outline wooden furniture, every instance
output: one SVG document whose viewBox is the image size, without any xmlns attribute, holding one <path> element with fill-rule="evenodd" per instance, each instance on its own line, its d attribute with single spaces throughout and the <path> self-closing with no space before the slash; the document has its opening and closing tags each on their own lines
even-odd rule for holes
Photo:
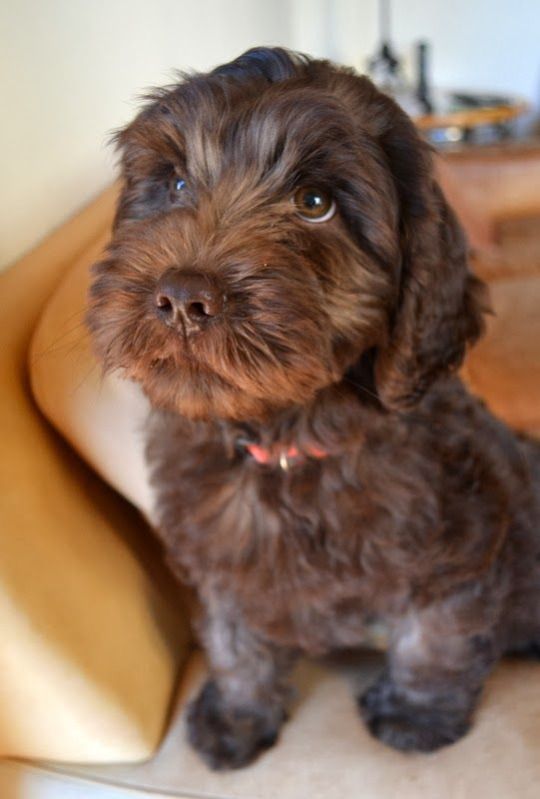
<svg viewBox="0 0 540 799">
<path fill-rule="evenodd" d="M 509 132 L 511 123 L 527 111 L 528 107 L 527 103 L 517 99 L 513 101 L 502 101 L 483 106 L 461 106 L 457 103 L 441 102 L 429 113 L 422 114 L 415 117 L 415 124 L 435 143 L 452 143 L 458 141 L 467 141 L 474 137 L 476 131 L 482 128 L 492 128 L 499 134 L 493 138 L 506 138 Z M 440 134 L 438 139 L 435 138 L 438 132 Z"/>
<path fill-rule="evenodd" d="M 493 410 L 519 429 L 540 433 L 540 141 L 531 140 L 525 143 L 512 142 L 493 147 L 471 148 L 444 155 L 443 182 L 448 184 L 448 193 L 470 235 L 474 250 L 472 258 L 474 270 L 489 283 L 494 315 L 488 319 L 488 334 L 470 353 L 466 363 L 465 374 L 473 390 L 487 399 Z"/>
</svg>

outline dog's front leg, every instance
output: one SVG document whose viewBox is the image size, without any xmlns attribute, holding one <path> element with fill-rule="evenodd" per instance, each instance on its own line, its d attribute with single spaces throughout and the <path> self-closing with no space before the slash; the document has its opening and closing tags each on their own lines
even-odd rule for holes
<svg viewBox="0 0 540 799">
<path fill-rule="evenodd" d="M 242 767 L 250 762 L 262 751 L 274 744 L 285 717 L 285 707 L 289 692 L 285 681 L 294 661 L 293 651 L 266 642 L 247 627 L 233 603 L 222 597 L 211 602 L 201 629 L 201 637 L 209 661 L 210 675 L 198 696 L 189 706 L 187 719 L 189 740 L 211 768 L 218 770 Z"/>
<path fill-rule="evenodd" d="M 475 598 L 466 595 L 449 598 L 421 610 L 413 611 L 398 625 L 390 647 L 387 671 L 359 700 L 362 715 L 372 734 L 392 747 L 405 751 L 432 751 L 458 740 L 468 731 L 473 711 L 485 678 L 499 655 L 495 634 L 496 626 L 496 600 L 490 606 L 488 597 L 483 597 L 483 605 Z"/>
</svg>

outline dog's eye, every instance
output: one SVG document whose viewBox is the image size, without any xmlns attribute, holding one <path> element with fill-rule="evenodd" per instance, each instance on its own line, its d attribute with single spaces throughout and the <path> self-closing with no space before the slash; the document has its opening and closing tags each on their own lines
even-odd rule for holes
<svg viewBox="0 0 540 799">
<path fill-rule="evenodd" d="M 185 189 L 186 185 L 186 181 L 182 178 L 176 176 L 172 179 L 171 186 L 172 190 L 174 194 L 179 194 Z"/>
<path fill-rule="evenodd" d="M 336 208 L 335 202 L 328 193 L 315 187 L 302 187 L 296 191 L 293 197 L 293 201 L 300 217 L 305 220 L 311 222 L 323 222 L 328 220 L 334 215 Z"/>
<path fill-rule="evenodd" d="M 169 203 L 174 207 L 184 202 L 184 196 L 187 192 L 187 183 L 185 179 L 174 174 L 169 178 L 168 185 L 168 195 Z"/>
</svg>

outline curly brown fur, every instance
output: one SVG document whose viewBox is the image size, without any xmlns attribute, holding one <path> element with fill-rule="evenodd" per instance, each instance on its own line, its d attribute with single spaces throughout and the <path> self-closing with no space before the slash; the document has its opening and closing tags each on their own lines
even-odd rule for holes
<svg viewBox="0 0 540 799">
<path fill-rule="evenodd" d="M 455 374 L 467 346 L 481 334 L 486 303 L 482 284 L 468 271 L 464 236 L 434 179 L 430 152 L 405 114 L 366 79 L 349 70 L 277 49 L 261 48 L 205 75 L 185 76 L 179 84 L 154 93 L 135 121 L 119 134 L 124 183 L 113 238 L 105 259 L 95 269 L 88 321 L 106 369 L 119 369 L 140 383 L 156 408 L 148 427 L 148 455 L 157 496 L 157 527 L 175 572 L 196 586 L 203 609 L 199 625 L 212 676 L 188 712 L 189 739 L 213 768 L 241 767 L 276 739 L 287 702 L 287 673 L 298 655 L 366 644 L 375 624 L 388 629 L 388 670 L 359 702 L 370 732 L 395 748 L 427 751 L 452 742 L 466 732 L 485 677 L 505 650 L 532 650 L 540 645 L 539 449 L 518 439 L 467 393 Z M 301 218 L 291 198 L 300 186 L 317 187 L 335 199 L 336 215 L 318 224 Z M 250 442 L 265 448 L 269 463 L 260 463 L 250 453 Z M 277 461 L 293 447 L 295 455 L 287 471 Z"/>
</svg>

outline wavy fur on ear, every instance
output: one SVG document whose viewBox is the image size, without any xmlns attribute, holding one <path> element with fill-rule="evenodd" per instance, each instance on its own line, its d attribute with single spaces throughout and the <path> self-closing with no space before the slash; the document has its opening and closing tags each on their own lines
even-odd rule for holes
<svg viewBox="0 0 540 799">
<path fill-rule="evenodd" d="M 393 133 L 394 140 L 405 126 L 409 146 L 400 146 L 400 152 L 386 143 L 391 166 L 396 176 L 401 210 L 402 270 L 398 304 L 391 327 L 387 345 L 380 348 L 375 367 L 375 378 L 379 396 L 386 407 L 399 410 L 411 407 L 422 397 L 435 379 L 445 372 L 455 370 L 461 365 L 467 344 L 473 344 L 484 331 L 483 314 L 489 311 L 487 288 L 468 268 L 468 249 L 466 239 L 454 213 L 447 203 L 432 174 L 431 153 L 415 132 L 411 136 L 410 123 L 406 119 Z M 415 180 L 411 183 L 403 179 L 403 168 L 400 163 L 404 158 L 415 170 Z"/>
<path fill-rule="evenodd" d="M 378 91 L 371 81 L 348 70 L 340 70 L 335 77 L 334 90 L 348 109 L 354 122 L 357 140 L 365 143 L 365 136 L 378 147 L 381 160 L 390 176 L 392 185 L 372 184 L 371 188 L 392 199 L 397 205 L 398 229 L 392 232 L 402 253 L 394 258 L 387 246 L 380 260 L 386 270 L 394 273 L 396 286 L 394 306 L 390 313 L 390 325 L 378 346 L 375 364 L 375 379 L 378 395 L 387 409 L 402 410 L 414 406 L 438 377 L 461 365 L 467 344 L 475 341 L 484 331 L 483 314 L 489 311 L 487 291 L 483 283 L 469 271 L 465 235 L 435 180 L 432 150 L 422 138 L 412 121 L 392 99 Z M 375 241 L 375 234 L 382 242 L 387 234 L 378 207 L 376 213 L 371 215 L 363 208 L 355 235 L 364 237 L 363 247 L 370 244 L 374 253 L 383 253 Z M 369 191 L 369 180 L 361 183 L 363 191 Z M 370 207 L 377 206 L 372 195 Z"/>
</svg>

